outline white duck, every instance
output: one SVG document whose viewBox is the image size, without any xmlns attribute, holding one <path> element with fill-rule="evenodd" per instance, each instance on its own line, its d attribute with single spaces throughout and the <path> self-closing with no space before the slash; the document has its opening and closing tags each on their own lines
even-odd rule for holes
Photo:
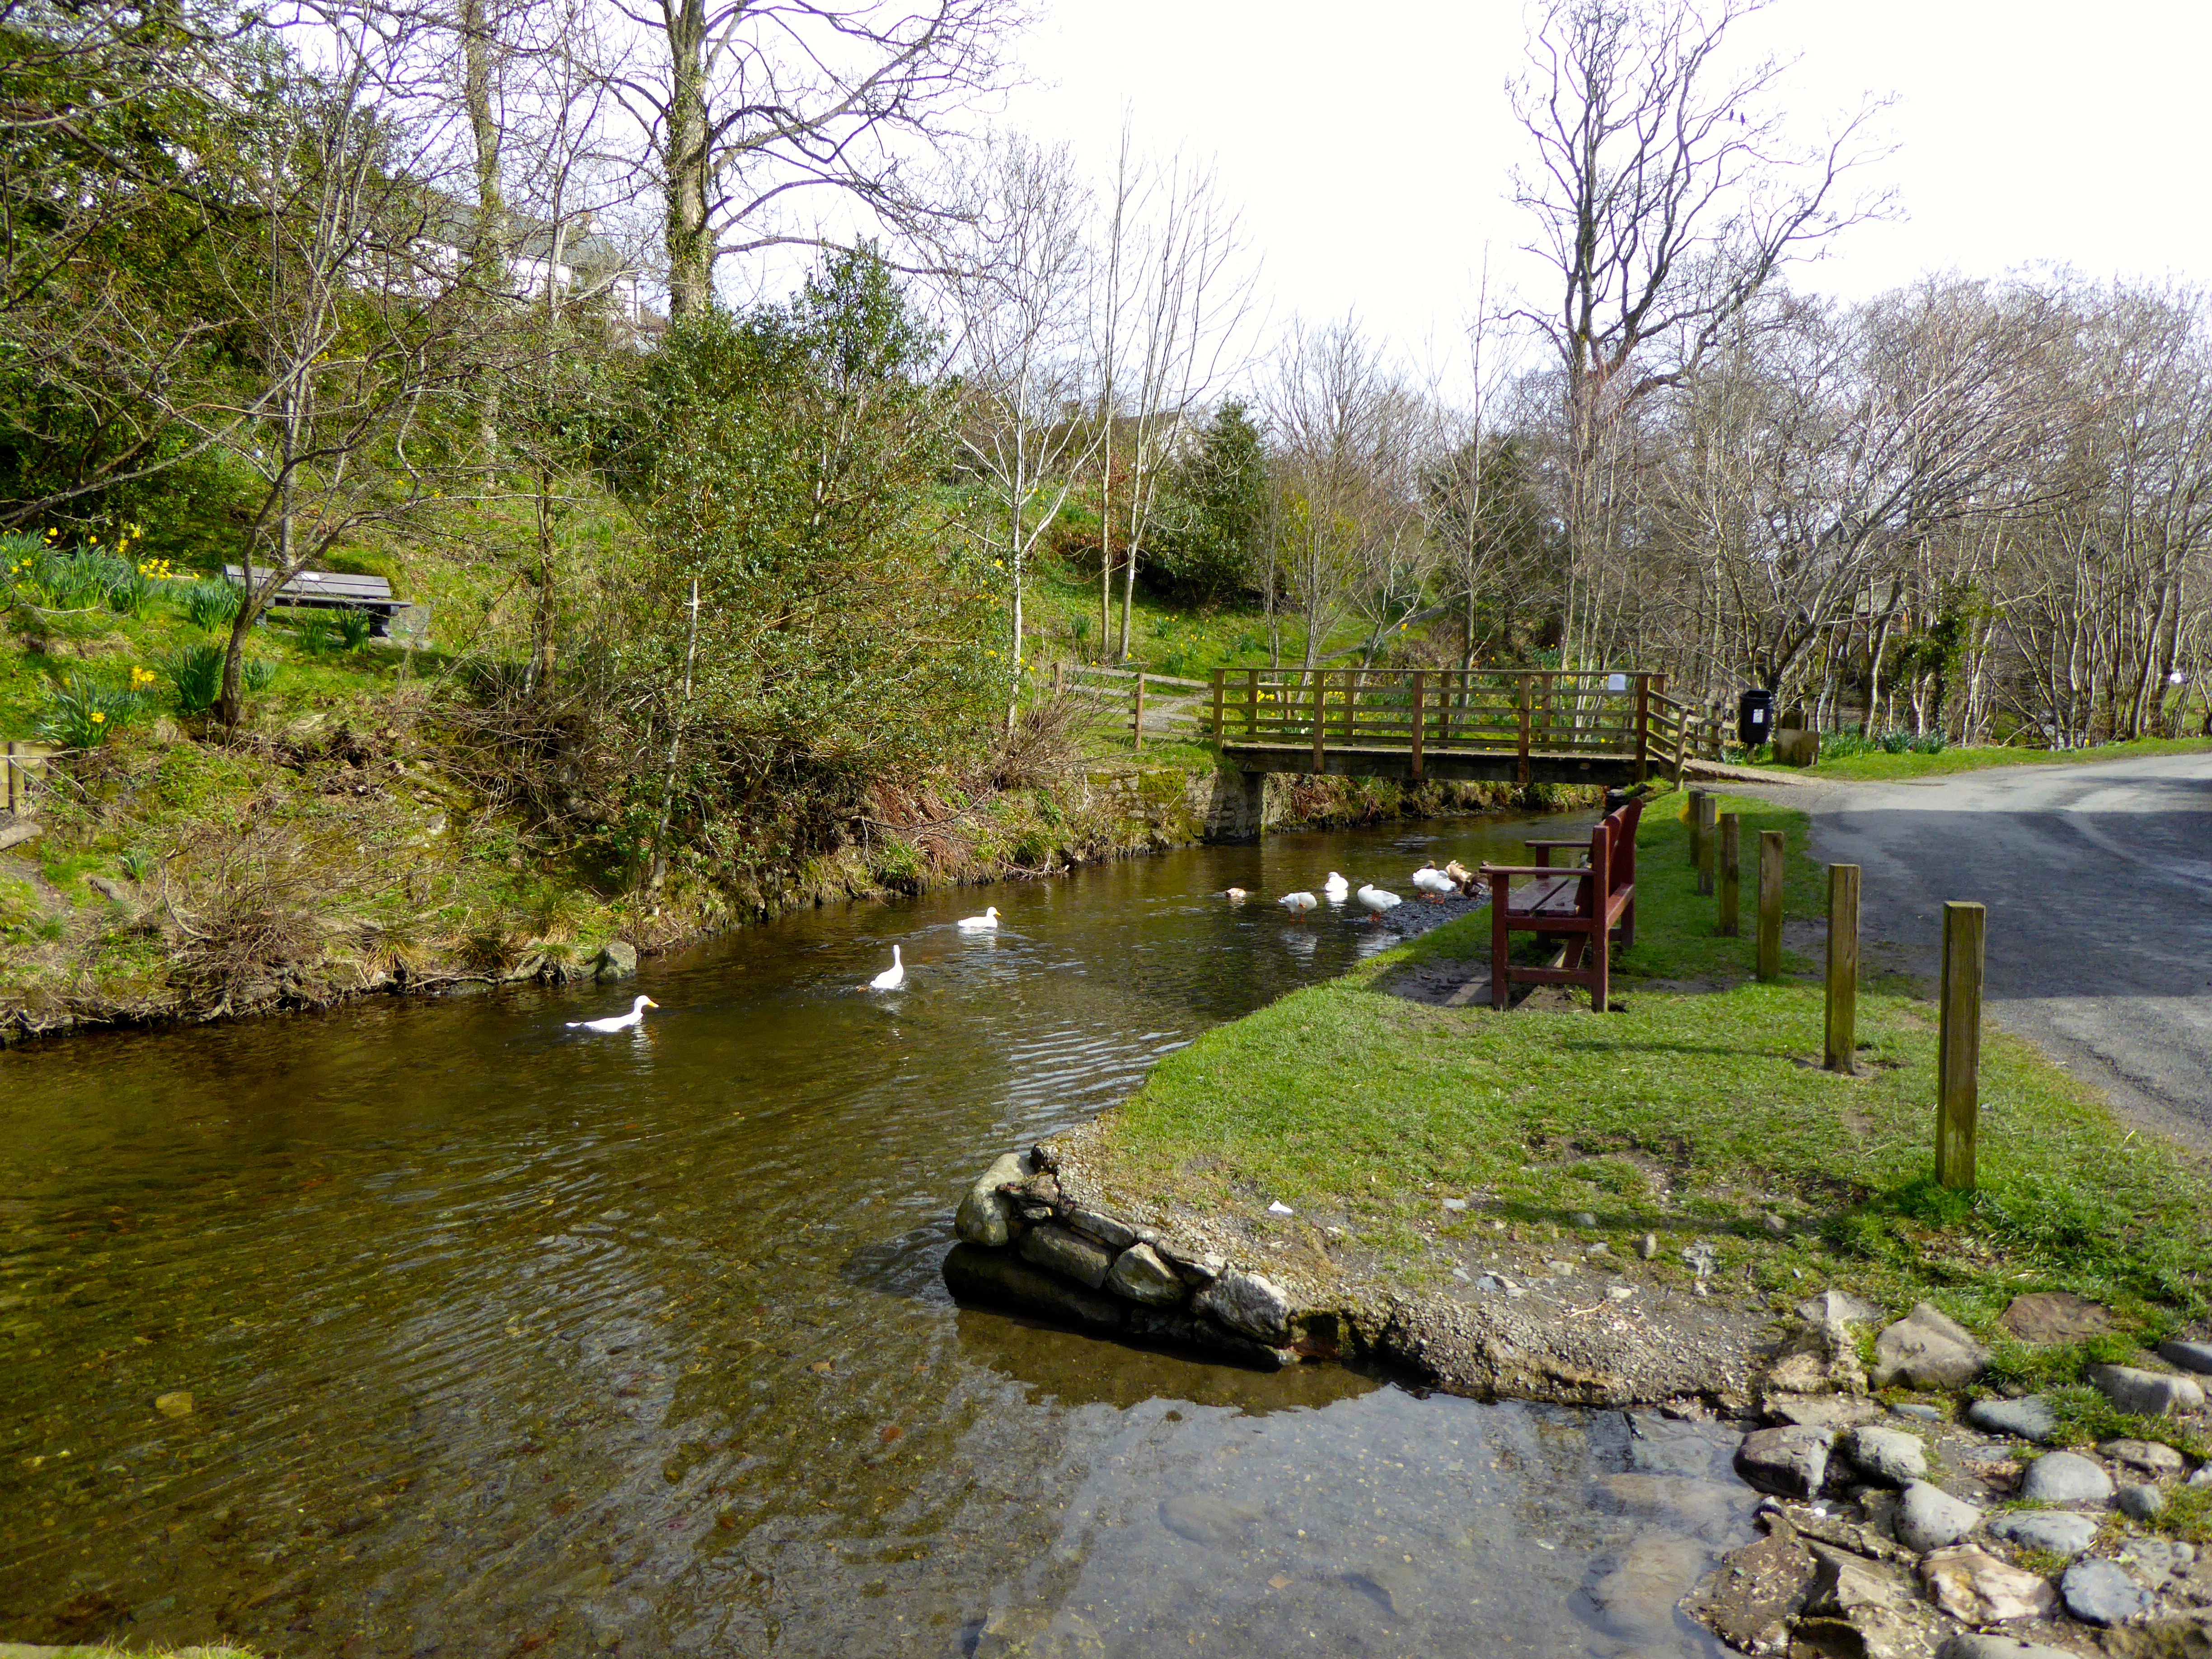
<svg viewBox="0 0 2212 1659">
<path fill-rule="evenodd" d="M 994 931 L 1000 926 L 1000 916 L 994 906 L 990 906 L 983 915 L 960 919 L 956 925 L 963 932 Z"/>
<path fill-rule="evenodd" d="M 906 981 L 906 971 L 903 966 L 900 946 L 895 943 L 893 949 L 893 965 L 873 977 L 870 981 L 867 988 L 877 991 L 890 991 L 901 988 Z"/>
<path fill-rule="evenodd" d="M 1350 896 L 1351 889 L 1347 878 L 1334 871 L 1330 871 L 1322 890 L 1327 897 L 1333 902 L 1341 903 Z"/>
<path fill-rule="evenodd" d="M 632 1009 L 628 1014 L 593 1020 L 566 1023 L 568 1029 L 586 1030 L 597 1034 L 611 1034 L 638 1027 L 641 1024 L 642 1012 L 647 1007 L 659 1007 L 659 1004 L 648 996 L 641 994 L 635 998 Z"/>
<path fill-rule="evenodd" d="M 1303 915 L 1316 909 L 1320 902 L 1311 891 L 1299 890 L 1285 895 L 1278 900 L 1279 903 L 1295 915 Z"/>
<path fill-rule="evenodd" d="M 1378 917 L 1383 913 L 1394 908 L 1404 902 L 1398 894 L 1376 888 L 1370 884 L 1363 884 L 1357 892 L 1358 902 Z"/>
<path fill-rule="evenodd" d="M 1459 890 L 1457 884 L 1431 861 L 1411 875 L 1413 884 L 1426 895 L 1431 903 L 1440 902 L 1444 896 L 1458 896 Z"/>
<path fill-rule="evenodd" d="M 1248 890 L 1240 887 L 1231 886 L 1224 890 L 1223 896 L 1231 904 L 1240 904 L 1249 896 Z"/>
</svg>

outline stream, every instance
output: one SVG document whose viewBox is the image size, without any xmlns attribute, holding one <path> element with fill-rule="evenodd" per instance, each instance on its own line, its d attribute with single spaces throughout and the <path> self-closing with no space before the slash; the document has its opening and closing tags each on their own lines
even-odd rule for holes
<svg viewBox="0 0 2212 1659">
<path fill-rule="evenodd" d="M 1152 1061 L 1198 1034 L 1395 941 L 1346 911 L 1297 921 L 1264 899 L 1233 908 L 1219 890 L 1318 888 L 1330 867 L 1396 889 L 1423 859 L 1514 859 L 1528 822 L 1494 818 L 1272 837 L 1084 869 L 1066 878 L 796 914 L 646 964 L 636 984 L 361 1002 L 322 1016 L 67 1040 L 0 1054 L 0 1641 L 237 1642 L 267 1656 L 872 1655 L 1511 1655 L 1670 1659 L 1722 1651 L 1673 1605 L 1722 1549 L 1748 1536 L 1753 1495 L 1728 1471 L 1734 1434 L 1650 1415 L 1474 1403 L 1329 1365 L 1266 1376 L 1100 1342 L 951 1304 L 938 1276 L 957 1200 L 990 1158 L 1080 1121 L 1130 1092 Z M 639 988 L 661 1004 L 638 1031 L 592 1037 L 563 1023 L 625 1010 Z M 902 993 L 861 993 L 897 942 L 910 969 Z M 996 935 L 963 936 L 951 924 L 992 902 L 1005 918 Z"/>
</svg>

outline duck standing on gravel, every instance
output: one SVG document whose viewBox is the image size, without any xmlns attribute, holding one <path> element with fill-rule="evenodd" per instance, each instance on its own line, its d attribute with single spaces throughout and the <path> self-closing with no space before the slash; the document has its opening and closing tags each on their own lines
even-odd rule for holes
<svg viewBox="0 0 2212 1659">
<path fill-rule="evenodd" d="M 1364 883 L 1357 891 L 1358 901 L 1378 919 L 1383 914 L 1399 906 L 1403 901 L 1398 894 L 1374 887 L 1370 883 Z"/>
<path fill-rule="evenodd" d="M 1442 902 L 1445 896 L 1459 896 L 1459 885 L 1431 861 L 1412 874 L 1411 880 L 1431 904 Z"/>
</svg>

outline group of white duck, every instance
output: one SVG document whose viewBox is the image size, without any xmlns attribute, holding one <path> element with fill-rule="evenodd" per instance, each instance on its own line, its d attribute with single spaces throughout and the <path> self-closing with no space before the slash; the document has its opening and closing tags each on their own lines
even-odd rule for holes
<svg viewBox="0 0 2212 1659">
<path fill-rule="evenodd" d="M 1377 917 L 1404 902 L 1401 895 L 1364 881 L 1355 891 L 1346 876 L 1331 870 L 1319 896 L 1304 889 L 1283 895 L 1276 902 L 1295 915 L 1303 915 L 1317 909 L 1324 898 L 1333 905 L 1341 905 L 1352 899 Z M 1474 896 L 1480 878 L 1455 860 L 1439 868 L 1432 860 L 1412 873 L 1410 882 L 1431 903 L 1441 902 L 1446 898 Z M 1231 887 L 1224 895 L 1231 903 L 1241 903 L 1251 896 L 1246 889 Z"/>
<path fill-rule="evenodd" d="M 1331 870 L 1319 896 L 1303 890 L 1285 894 L 1276 902 L 1296 916 L 1317 910 L 1323 900 L 1340 906 L 1353 899 L 1376 918 L 1403 903 L 1401 895 L 1364 882 L 1355 890 L 1346 876 Z M 1431 860 L 1411 874 L 1411 884 L 1433 904 L 1449 897 L 1473 896 L 1478 884 L 1478 876 L 1455 860 L 1440 868 Z M 629 1014 L 595 1020 L 568 1022 L 568 1029 L 611 1035 L 640 1026 L 645 1008 L 659 1006 L 649 996 L 639 995 Z M 908 979 L 900 945 L 894 943 L 892 964 L 872 977 L 864 988 L 882 994 L 902 989 Z M 1000 918 L 994 905 L 980 915 L 959 919 L 954 927 L 963 934 L 997 931 Z M 1251 896 L 1245 888 L 1230 887 L 1224 895 L 1231 903 L 1241 903 Z"/>
</svg>

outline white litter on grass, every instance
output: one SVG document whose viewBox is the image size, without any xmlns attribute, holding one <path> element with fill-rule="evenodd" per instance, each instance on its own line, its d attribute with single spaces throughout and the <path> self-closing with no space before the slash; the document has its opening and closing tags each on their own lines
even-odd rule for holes
<svg viewBox="0 0 2212 1659">
<path fill-rule="evenodd" d="M 1291 1217 L 1295 1213 L 1292 1209 L 1278 1200 L 1270 1203 L 1267 1213 L 1281 1217 Z"/>
<path fill-rule="evenodd" d="M 1442 1200 L 1443 1206 L 1447 1212 L 1463 1212 L 1468 1208 L 1468 1201 L 1461 1199 L 1447 1198 Z"/>
</svg>

